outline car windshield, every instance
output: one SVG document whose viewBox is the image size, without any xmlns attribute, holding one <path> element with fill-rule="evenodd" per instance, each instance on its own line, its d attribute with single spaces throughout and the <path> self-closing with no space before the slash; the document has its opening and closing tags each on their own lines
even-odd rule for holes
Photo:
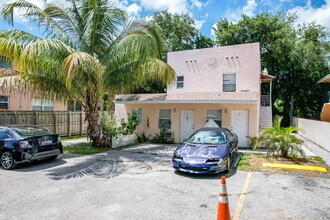
<svg viewBox="0 0 330 220">
<path fill-rule="evenodd" d="M 21 127 L 17 128 L 13 128 L 13 130 L 14 130 L 19 134 L 23 136 L 32 136 L 47 135 L 52 134 L 52 133 L 44 129 L 35 127 Z"/>
<path fill-rule="evenodd" d="M 187 142 L 197 144 L 214 144 L 219 145 L 217 144 L 222 144 L 226 143 L 226 137 L 224 133 L 223 132 L 215 131 L 201 131 L 199 132 L 194 134 L 189 138 L 188 138 Z"/>
</svg>

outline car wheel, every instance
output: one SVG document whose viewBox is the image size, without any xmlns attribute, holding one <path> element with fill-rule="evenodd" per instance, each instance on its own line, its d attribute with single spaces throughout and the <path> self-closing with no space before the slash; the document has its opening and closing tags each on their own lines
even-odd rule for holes
<svg viewBox="0 0 330 220">
<path fill-rule="evenodd" d="M 15 168 L 16 166 L 12 153 L 9 151 L 3 151 L 5 152 L 1 153 L 0 160 L 1 165 L 5 170 L 9 170 Z"/>
<path fill-rule="evenodd" d="M 57 154 L 56 156 L 52 156 L 47 159 L 49 160 L 55 160 L 58 156 Z"/>
<path fill-rule="evenodd" d="M 226 172 L 230 172 L 231 166 L 231 155 L 228 155 L 227 163 L 226 168 Z"/>
</svg>

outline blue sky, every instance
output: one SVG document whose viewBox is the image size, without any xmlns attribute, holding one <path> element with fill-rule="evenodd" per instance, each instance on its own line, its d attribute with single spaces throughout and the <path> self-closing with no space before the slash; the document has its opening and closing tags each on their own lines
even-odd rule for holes
<svg viewBox="0 0 330 220">
<path fill-rule="evenodd" d="M 300 22 L 310 22 L 315 21 L 320 24 L 326 26 L 330 31 L 330 0 L 230 0 L 232 1 L 224 0 L 121 0 L 117 0 L 116 5 L 126 11 L 131 17 L 148 18 L 153 16 L 154 12 L 167 9 L 171 12 L 176 13 L 188 13 L 196 20 L 196 26 L 200 31 L 202 33 L 213 38 L 212 27 L 220 18 L 226 18 L 236 23 L 240 18 L 242 13 L 246 14 L 250 16 L 254 16 L 260 12 L 266 12 L 264 11 L 275 12 L 285 10 L 291 12 L 296 12 Z M 15 18 L 16 21 L 14 27 L 20 29 L 31 32 L 40 36 L 41 31 L 34 25 L 19 17 L 19 13 L 16 13 Z M 7 25 L 0 19 L 0 29 L 9 29 L 13 27 Z M 28 0 L 42 6 L 44 0 Z M 56 0 L 56 2 L 65 6 L 65 0 Z M 0 4 L 9 2 L 12 0 L 0 0 Z"/>
</svg>

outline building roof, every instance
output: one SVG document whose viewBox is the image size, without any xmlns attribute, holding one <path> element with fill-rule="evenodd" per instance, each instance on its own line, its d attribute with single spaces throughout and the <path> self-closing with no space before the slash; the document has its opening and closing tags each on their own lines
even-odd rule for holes
<svg viewBox="0 0 330 220">
<path fill-rule="evenodd" d="M 328 75 L 319 80 L 318 83 L 330 83 L 330 74 L 328 74 Z"/>
<path fill-rule="evenodd" d="M 259 96 L 259 92 L 201 92 L 199 93 L 172 93 L 166 94 L 168 93 L 152 94 L 134 94 L 120 95 L 116 95 L 114 102 L 120 104 L 118 103 L 133 104 L 148 104 L 159 103 L 157 104 L 166 103 L 226 103 L 231 104 L 229 103 L 248 104 L 256 104 Z"/>
</svg>

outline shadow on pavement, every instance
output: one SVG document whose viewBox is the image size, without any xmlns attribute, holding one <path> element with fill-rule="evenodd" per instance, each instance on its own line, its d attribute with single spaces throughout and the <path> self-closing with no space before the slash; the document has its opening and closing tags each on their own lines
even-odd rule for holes
<svg viewBox="0 0 330 220">
<path fill-rule="evenodd" d="M 18 164 L 18 166 L 13 170 L 11 171 L 18 172 L 33 172 L 37 171 L 44 170 L 60 166 L 65 164 L 66 162 L 66 161 L 61 159 L 49 160 L 46 159 L 46 160 L 35 161 L 30 163 L 26 163 Z"/>
</svg>

